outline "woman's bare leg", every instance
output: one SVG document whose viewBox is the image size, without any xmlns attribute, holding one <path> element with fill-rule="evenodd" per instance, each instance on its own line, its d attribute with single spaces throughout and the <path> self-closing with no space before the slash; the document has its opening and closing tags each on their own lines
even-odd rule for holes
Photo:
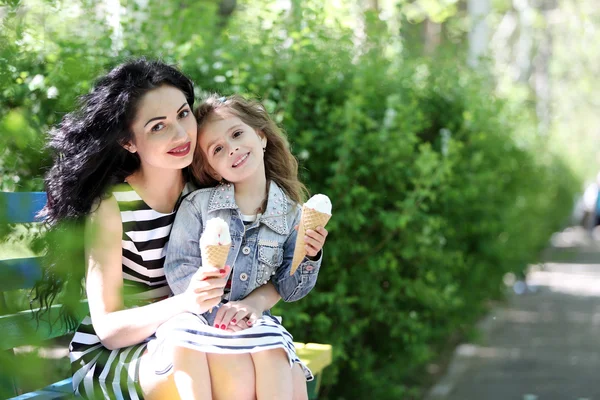
<svg viewBox="0 0 600 400">
<path fill-rule="evenodd" d="M 306 379 L 304 372 L 300 364 L 296 363 L 292 369 L 293 391 L 293 400 L 306 400 L 308 399 Z"/>
<path fill-rule="evenodd" d="M 254 366 L 250 354 L 231 355 L 213 354 L 208 353 L 207 356 L 211 379 L 212 386 L 213 400 L 252 400 L 256 399 L 255 381 L 255 373 Z"/>
<path fill-rule="evenodd" d="M 268 350 L 252 353 L 252 358 L 256 376 L 256 391 L 258 400 L 273 400 L 292 399 L 293 389 L 292 371 L 290 367 L 287 354 L 283 349 L 276 349 L 272 350 Z"/>
</svg>

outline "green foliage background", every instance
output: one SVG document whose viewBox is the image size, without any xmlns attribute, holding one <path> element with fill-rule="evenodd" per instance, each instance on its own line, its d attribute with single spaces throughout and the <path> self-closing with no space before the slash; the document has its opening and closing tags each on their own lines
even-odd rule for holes
<svg viewBox="0 0 600 400">
<path fill-rule="evenodd" d="M 75 105 L 76 97 L 89 89 L 94 77 L 131 56 L 159 57 L 180 66 L 196 83 L 199 96 L 202 92 L 241 93 L 259 97 L 287 132 L 302 168 L 302 176 L 312 193 L 327 193 L 335 204 L 323 266 L 316 289 L 300 302 L 276 306 L 296 340 L 333 344 L 334 364 L 327 369 L 322 394 L 324 398 L 349 399 L 363 398 L 392 399 L 421 395 L 423 368 L 440 353 L 450 338 L 468 334 L 489 300 L 502 298 L 504 274 L 518 273 L 535 260 L 551 234 L 566 222 L 578 182 L 564 162 L 550 151 L 546 140 L 535 135 L 535 122 L 528 104 L 494 95 L 493 76 L 471 70 L 455 58 L 465 50 L 457 44 L 453 56 L 426 58 L 404 50 L 410 46 L 385 23 L 366 12 L 365 29 L 369 37 L 357 42 L 356 33 L 319 1 L 294 2 L 293 13 L 277 7 L 277 1 L 239 2 L 235 15 L 225 18 L 217 16 L 218 2 L 159 2 L 143 7 L 128 1 L 117 28 L 106 23 L 108 13 L 92 1 L 66 2 L 38 0 L 3 9 L 0 39 L 0 187 L 4 190 L 42 190 L 42 175 L 50 160 L 43 150 L 44 133 Z"/>
</svg>

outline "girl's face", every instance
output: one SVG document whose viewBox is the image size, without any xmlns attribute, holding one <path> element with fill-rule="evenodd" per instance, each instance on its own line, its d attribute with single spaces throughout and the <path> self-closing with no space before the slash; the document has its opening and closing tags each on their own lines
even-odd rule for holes
<svg viewBox="0 0 600 400">
<path fill-rule="evenodd" d="M 235 184 L 265 177 L 264 158 L 264 148 L 267 142 L 266 138 L 256 130 L 243 122 L 237 117 L 222 111 L 217 111 L 202 127 L 199 133 L 199 145 L 205 155 L 210 166 L 219 177 Z"/>
<path fill-rule="evenodd" d="M 197 126 L 195 118 L 184 95 L 180 90 L 170 86 L 162 86 L 146 93 L 140 101 L 136 117 L 131 127 L 134 137 L 132 141 L 123 145 L 127 150 L 138 154 L 141 160 L 142 167 L 153 167 L 165 169 L 181 169 L 186 167 L 191 163 L 197 137 Z"/>
</svg>

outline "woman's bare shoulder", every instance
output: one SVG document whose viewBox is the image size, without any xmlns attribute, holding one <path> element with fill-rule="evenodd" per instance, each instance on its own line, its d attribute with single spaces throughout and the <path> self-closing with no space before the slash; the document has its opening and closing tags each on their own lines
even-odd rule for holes
<svg viewBox="0 0 600 400">
<path fill-rule="evenodd" d="M 109 196 L 102 199 L 98 199 L 93 205 L 90 213 L 87 218 L 86 225 L 86 230 L 90 229 L 98 229 L 102 232 L 113 234 L 122 230 L 120 211 L 116 198 L 112 195 Z"/>
</svg>

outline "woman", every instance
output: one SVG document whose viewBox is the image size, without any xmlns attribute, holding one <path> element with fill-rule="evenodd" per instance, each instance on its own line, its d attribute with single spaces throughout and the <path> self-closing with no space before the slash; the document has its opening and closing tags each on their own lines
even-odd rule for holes
<svg viewBox="0 0 600 400">
<path fill-rule="evenodd" d="M 230 365 L 231 357 L 224 363 L 209 363 L 204 353 L 180 347 L 159 345 L 153 335 L 162 323 L 183 312 L 201 313 L 217 305 L 222 295 L 228 270 L 204 269 L 196 275 L 185 292 L 171 297 L 162 268 L 172 223 L 180 201 L 191 190 L 184 171 L 191 162 L 196 143 L 197 127 L 192 111 L 194 99 L 192 82 L 178 70 L 166 64 L 139 59 L 118 66 L 97 81 L 90 93 L 84 96 L 79 110 L 65 116 L 59 126 L 51 132 L 49 146 L 54 153 L 54 163 L 46 177 L 48 203 L 43 212 L 48 223 L 57 231 L 63 227 L 83 224 L 85 228 L 85 285 L 90 314 L 80 325 L 71 343 L 70 354 L 75 392 L 86 398 L 142 398 L 153 399 L 188 398 L 199 392 L 203 398 L 231 398 L 254 397 L 253 383 L 232 377 L 226 391 L 212 390 L 210 373 L 225 375 L 220 369 Z M 69 261 L 63 258 L 49 267 L 45 279 L 35 287 L 36 299 L 47 305 L 59 291 L 78 290 L 84 269 L 70 268 L 68 280 L 59 273 Z M 265 285 L 252 299 L 255 313 L 272 307 L 280 299 L 272 285 Z"/>
</svg>

